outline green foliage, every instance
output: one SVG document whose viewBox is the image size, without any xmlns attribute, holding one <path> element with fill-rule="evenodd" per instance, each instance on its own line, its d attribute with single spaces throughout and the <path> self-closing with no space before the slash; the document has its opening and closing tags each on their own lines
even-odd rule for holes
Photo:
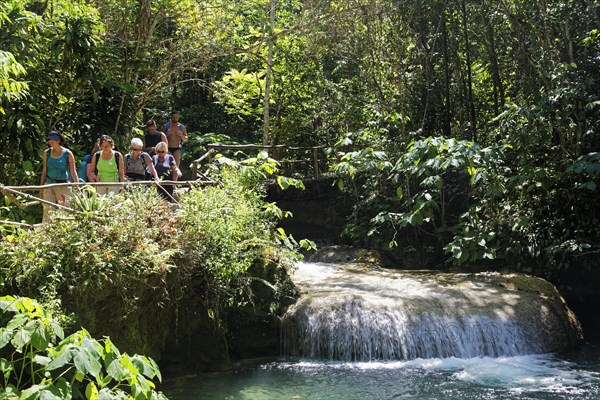
<svg viewBox="0 0 600 400">
<path fill-rule="evenodd" d="M 6 91 L 0 98 L 3 117 L 0 121 L 0 142 L 5 149 L 0 164 L 0 178 L 5 182 L 23 180 L 19 170 L 22 159 L 33 163 L 35 170 L 40 160 L 39 151 L 43 146 L 43 136 L 48 128 L 64 130 L 68 139 L 79 139 L 79 135 L 93 124 L 82 122 L 89 114 L 95 93 L 94 86 L 101 86 L 97 71 L 99 50 L 102 44 L 101 38 L 102 26 L 93 8 L 80 3 L 61 1 L 53 3 L 52 12 L 36 7 L 28 7 L 29 1 L 11 0 L 0 5 L 0 18 L 2 25 L 0 36 L 0 47 L 4 50 L 1 65 L 2 86 Z M 35 176 L 27 176 L 27 183 L 31 183 Z"/>
<path fill-rule="evenodd" d="M 172 107 L 181 110 L 192 136 L 184 151 L 184 170 L 191 160 L 202 155 L 207 131 L 229 135 L 235 142 L 252 141 L 260 135 L 268 52 L 273 47 L 269 121 L 273 144 L 332 146 L 331 158 L 340 157 L 335 172 L 341 175 L 338 186 L 352 195 L 357 208 L 346 229 L 348 238 L 385 247 L 391 242 L 419 242 L 428 248 L 445 246 L 455 236 L 449 251 L 461 262 L 513 256 L 520 265 L 530 264 L 532 257 L 553 268 L 567 264 L 569 249 L 576 248 L 580 261 L 596 249 L 597 180 L 588 170 L 599 147 L 600 42 L 597 1 L 493 2 L 354 0 L 319 2 L 284 1 L 276 3 L 273 30 L 264 0 L 227 1 L 147 0 L 132 2 L 105 0 L 92 2 L 13 0 L 0 3 L 0 146 L 0 181 L 9 184 L 32 183 L 39 168 L 43 132 L 51 127 L 65 131 L 75 149 L 89 149 L 100 133 L 115 133 L 118 144 L 126 143 L 131 129 L 150 116 L 163 121 Z M 251 160 L 244 177 L 249 184 L 269 175 L 283 187 L 298 183 L 272 174 L 283 169 L 267 157 Z M 499 162 L 486 167 L 485 149 L 510 147 Z M 34 218 L 3 202 L 3 215 L 30 220 Z M 590 221 L 572 217 L 574 212 L 592 215 Z M 447 151 L 440 147 L 447 139 L 456 141 Z M 236 164 L 229 155 L 220 159 L 223 165 Z M 509 221 L 520 221 L 515 230 Z"/>
<path fill-rule="evenodd" d="M 223 76 L 221 81 L 215 83 L 216 97 L 219 102 L 223 104 L 226 110 L 231 114 L 240 118 L 251 118 L 259 120 L 262 118 L 263 106 L 261 100 L 261 96 L 264 91 L 264 72 L 252 74 L 246 70 L 238 71 L 234 69 Z"/>
<path fill-rule="evenodd" d="M 189 268 L 191 275 L 188 279 L 196 279 L 196 284 L 200 284 L 206 292 L 204 298 L 215 313 L 225 305 L 232 305 L 240 298 L 239 294 L 244 290 L 244 285 L 240 283 L 247 279 L 246 272 L 251 266 L 277 264 L 289 269 L 296 257 L 292 252 L 294 243 L 289 243 L 286 237 L 282 237 L 280 232 L 275 230 L 275 223 L 282 215 L 279 209 L 274 209 L 272 204 L 263 204 L 261 193 L 254 188 L 246 186 L 245 172 L 236 172 L 230 168 L 225 168 L 222 172 L 222 185 L 193 190 L 180 201 L 179 233 L 182 247 L 176 262 L 179 267 Z M 192 236 L 197 239 L 189 240 Z"/>
<path fill-rule="evenodd" d="M 209 312 L 215 326 L 225 329 L 220 312 L 236 305 L 252 302 L 250 266 L 257 274 L 262 267 L 289 269 L 297 258 L 294 248 L 299 245 L 275 229 L 276 220 L 284 215 L 271 204 L 265 204 L 259 191 L 242 183 L 246 180 L 241 172 L 224 171 L 222 185 L 193 189 L 181 195 L 179 207 L 174 209 L 161 199 L 154 188 L 130 187 L 121 195 L 97 196 L 92 187 L 83 187 L 80 194 L 75 194 L 70 204 L 78 213 L 72 216 L 57 211 L 54 221 L 29 230 L 14 229 L 5 233 L 0 242 L 0 291 L 37 298 L 52 309 L 61 309 L 73 314 L 79 323 L 96 335 L 108 335 L 122 348 L 159 356 L 169 337 L 179 332 L 182 341 L 188 340 L 185 332 L 194 322 L 178 309 Z M 278 292 L 288 291 L 289 287 L 275 283 L 273 297 L 285 297 Z M 173 321 L 174 315 L 180 315 L 179 322 Z"/>
<path fill-rule="evenodd" d="M 126 200 L 118 196 L 97 196 L 93 190 L 85 189 L 81 195 L 75 195 L 72 204 L 73 208 L 82 212 L 74 219 L 59 218 L 51 224 L 44 224 L 39 229 L 18 232 L 4 243 L 2 254 L 2 266 L 7 269 L 5 276 L 10 276 L 19 293 L 51 302 L 57 294 L 63 296 L 68 294 L 78 297 L 86 293 L 88 298 L 97 300 L 120 294 L 125 305 L 134 300 L 136 290 L 146 282 L 148 276 L 165 269 L 172 250 L 161 246 L 164 239 L 161 235 L 164 224 L 168 224 L 168 217 L 154 220 L 167 209 L 158 198 L 155 192 L 133 192 Z M 149 207 L 145 217 L 131 223 L 131 218 L 139 209 Z"/>
<path fill-rule="evenodd" d="M 35 298 L 55 309 L 63 309 L 75 315 L 79 324 L 87 327 L 94 334 L 108 334 L 124 348 L 158 356 L 167 335 L 167 328 L 161 325 L 168 317 L 168 311 L 160 308 L 167 289 L 166 277 L 171 267 L 171 257 L 177 248 L 172 245 L 174 238 L 165 235 L 174 224 L 172 212 L 153 190 L 132 190 L 125 199 L 121 196 L 97 197 L 85 188 L 82 194 L 74 196 L 72 206 L 80 212 L 75 218 L 58 213 L 55 221 L 32 230 L 18 230 L 0 243 L 0 269 L 2 292 L 23 295 Z M 139 335 L 143 330 L 153 330 L 153 336 Z"/>
<path fill-rule="evenodd" d="M 355 212 L 356 224 L 349 225 L 346 232 L 359 240 L 363 236 L 371 237 L 375 240 L 374 244 L 381 246 L 385 243 L 389 249 L 398 246 L 406 247 L 406 243 L 399 243 L 398 237 L 406 237 L 401 231 L 408 229 L 414 232 L 427 232 L 431 235 L 435 235 L 442 244 L 446 243 L 446 236 L 454 229 L 461 215 L 471 202 L 484 195 L 480 188 L 482 183 L 497 166 L 501 159 L 503 147 L 482 148 L 473 142 L 437 137 L 431 137 L 426 139 L 414 141 L 408 144 L 405 152 L 396 160 L 392 162 L 387 153 L 370 148 L 345 153 L 336 167 L 337 174 L 347 173 L 354 182 L 358 176 L 368 176 L 359 180 L 363 182 L 358 192 L 371 191 L 371 196 L 359 197 L 358 206 Z M 369 209 L 371 214 L 361 215 L 364 209 Z M 380 182 L 376 187 L 372 182 Z M 347 138 L 344 143 L 349 144 Z"/>
<path fill-rule="evenodd" d="M 396 194 L 403 204 L 400 208 L 407 211 L 396 213 L 381 213 L 373 221 L 380 223 L 386 220 L 401 228 L 410 225 L 414 226 L 429 222 L 439 226 L 442 234 L 453 221 L 448 214 L 448 208 L 453 211 L 460 209 L 455 202 L 466 200 L 471 194 L 471 189 L 499 159 L 502 149 L 494 148 L 483 149 L 475 143 L 437 137 L 418 141 L 409 144 L 407 150 L 396 162 L 389 176 L 391 183 L 397 185 Z"/>
<path fill-rule="evenodd" d="M 161 380 L 160 371 L 153 360 L 144 356 L 121 353 L 108 337 L 97 341 L 84 328 L 64 338 L 60 316 L 56 317 L 37 302 L 25 297 L 2 296 L 0 300 L 0 368 L 2 375 L 0 389 L 0 397 L 4 399 L 63 399 L 68 398 L 94 400 L 101 399 L 139 399 L 166 400 L 165 396 L 155 390 L 153 379 Z"/>
<path fill-rule="evenodd" d="M 294 187 L 300 189 L 304 189 L 304 185 L 301 180 L 285 176 L 279 174 L 281 163 L 270 156 L 267 150 L 262 150 L 254 157 L 248 157 L 241 152 L 237 152 L 230 157 L 227 157 L 220 153 L 216 154 L 214 158 L 215 162 L 209 167 L 214 175 L 214 180 L 219 180 L 223 171 L 227 174 L 227 171 L 236 170 L 238 175 L 242 180 L 243 185 L 249 188 L 253 188 L 262 185 L 263 182 L 270 179 L 275 179 L 275 182 L 284 190 L 290 187 Z"/>
<path fill-rule="evenodd" d="M 3 102 L 8 101 L 20 100 L 25 97 L 28 92 L 28 84 L 24 81 L 19 81 L 15 79 L 24 74 L 25 70 L 22 65 L 17 62 L 11 53 L 4 51 L 0 51 L 0 114 L 5 114 L 3 106 Z"/>
<path fill-rule="evenodd" d="M 597 211 L 594 199 L 597 194 L 596 183 L 598 176 L 598 159 L 596 153 L 591 153 L 562 168 L 522 166 L 513 169 L 499 168 L 488 174 L 488 178 L 480 183 L 487 194 L 461 216 L 456 235 L 446 248 L 456 263 L 474 262 L 485 259 L 495 259 L 510 260 L 515 267 L 524 271 L 550 277 L 562 270 L 573 267 L 574 259 L 578 260 L 578 268 L 590 268 L 599 244 L 600 231 L 597 227 Z"/>
</svg>

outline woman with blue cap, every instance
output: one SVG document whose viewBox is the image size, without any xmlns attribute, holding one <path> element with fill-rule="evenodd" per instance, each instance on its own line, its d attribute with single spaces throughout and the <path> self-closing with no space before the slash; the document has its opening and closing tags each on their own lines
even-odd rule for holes
<svg viewBox="0 0 600 400">
<path fill-rule="evenodd" d="M 43 153 L 43 165 L 40 184 L 67 183 L 70 174 L 74 182 L 78 182 L 78 177 L 75 164 L 75 160 L 72 152 L 63 146 L 65 142 L 64 137 L 61 133 L 53 130 L 46 135 L 46 140 L 49 147 Z M 41 191 L 41 197 L 45 200 L 64 205 L 68 203 L 71 193 L 71 188 L 68 186 L 53 186 Z M 50 206 L 45 204 L 43 206 L 43 220 L 48 222 Z"/>
</svg>

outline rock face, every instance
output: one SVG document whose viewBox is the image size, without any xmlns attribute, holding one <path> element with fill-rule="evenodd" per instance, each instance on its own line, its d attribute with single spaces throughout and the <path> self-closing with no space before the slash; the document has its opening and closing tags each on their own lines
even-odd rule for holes
<svg viewBox="0 0 600 400">
<path fill-rule="evenodd" d="M 305 190 L 290 188 L 282 191 L 276 183 L 267 187 L 267 201 L 275 201 L 280 208 L 293 214 L 293 218 L 284 218 L 279 225 L 297 238 L 309 238 L 314 241 L 320 246 L 339 242 L 339 238 L 347 219 L 352 209 L 351 201 L 336 188 L 334 177 L 323 177 L 319 179 L 304 179 Z"/>
<path fill-rule="evenodd" d="M 457 357 L 466 358 L 485 356 L 497 357 L 560 351 L 576 346 L 582 339 L 582 331 L 578 321 L 553 285 L 543 279 L 517 274 L 478 273 L 472 274 L 383 270 L 356 263 L 343 265 L 304 263 L 292 277 L 301 291 L 300 299 L 289 308 L 282 321 L 285 354 L 318 359 L 359 361 Z"/>
<path fill-rule="evenodd" d="M 370 263 L 379 265 L 383 263 L 382 257 L 380 253 L 376 251 L 356 248 L 349 246 L 334 245 L 321 248 L 309 257 L 310 262 L 336 263 L 359 262 Z"/>
</svg>

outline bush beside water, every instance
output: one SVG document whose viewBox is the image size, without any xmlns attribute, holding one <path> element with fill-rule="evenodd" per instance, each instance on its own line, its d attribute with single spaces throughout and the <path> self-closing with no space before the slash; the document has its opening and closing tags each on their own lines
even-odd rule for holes
<svg viewBox="0 0 600 400">
<path fill-rule="evenodd" d="M 32 230 L 17 229 L 4 234 L 0 243 L 0 292 L 35 298 L 51 310 L 63 310 L 71 317 L 69 325 L 74 331 L 83 325 L 94 337 L 107 336 L 124 351 L 142 353 L 158 359 L 166 348 L 176 357 L 164 362 L 200 367 L 225 367 L 229 360 L 229 346 L 225 338 L 228 320 L 235 321 L 236 309 L 256 310 L 256 318 L 261 319 L 278 311 L 282 299 L 294 294 L 285 272 L 297 258 L 288 237 L 274 229 L 280 212 L 264 202 L 262 191 L 244 185 L 240 173 L 224 171 L 220 185 L 193 189 L 181 195 L 179 206 L 176 210 L 162 201 L 153 190 L 135 189 L 122 196 L 97 197 L 91 192 L 76 198 L 72 206 L 82 212 L 76 216 L 60 213 L 52 224 L 44 224 Z"/>
<path fill-rule="evenodd" d="M 163 394 L 155 390 L 155 381 L 161 381 L 161 374 L 155 361 L 148 357 L 123 353 L 107 338 L 96 340 L 83 328 L 66 337 L 61 324 L 63 316 L 55 315 L 34 300 L 22 297 L 2 296 L 0 300 L 0 368 L 1 376 L 0 399 L 86 399 L 91 400 L 108 399 L 167 400 Z"/>
</svg>

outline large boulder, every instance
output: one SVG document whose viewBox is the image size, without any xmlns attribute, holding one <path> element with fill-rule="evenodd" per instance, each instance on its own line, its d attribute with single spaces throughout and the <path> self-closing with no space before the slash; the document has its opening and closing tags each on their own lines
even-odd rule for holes
<svg viewBox="0 0 600 400">
<path fill-rule="evenodd" d="M 540 278 L 518 274 L 482 273 L 445 273 L 430 271 L 411 271 L 385 270 L 368 264 L 348 263 L 343 264 L 303 263 L 292 277 L 301 294 L 297 302 L 288 309 L 282 320 L 285 354 L 318 359 L 334 359 L 348 361 L 359 361 L 454 357 L 467 358 L 486 356 L 497 357 L 563 351 L 575 346 L 582 341 L 582 329 L 576 317 L 552 284 Z"/>
</svg>

